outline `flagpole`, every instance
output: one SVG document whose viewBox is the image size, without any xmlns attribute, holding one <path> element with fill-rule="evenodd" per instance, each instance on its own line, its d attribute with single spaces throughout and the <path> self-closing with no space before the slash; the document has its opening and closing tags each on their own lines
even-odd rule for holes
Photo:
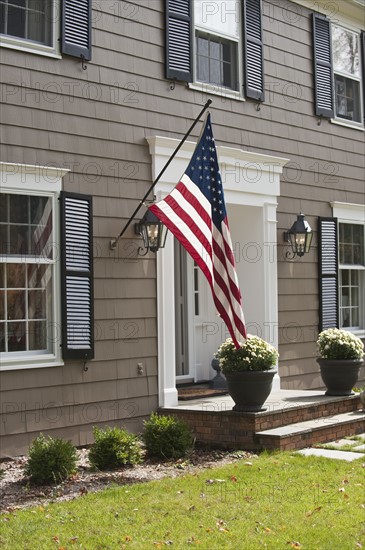
<svg viewBox="0 0 365 550">
<path fill-rule="evenodd" d="M 184 136 L 167 162 L 154 181 L 144 196 L 128 221 L 118 236 L 110 241 L 110 246 L 111 250 L 115 249 L 119 240 L 124 234 L 140 209 L 146 199 L 160 179 L 176 155 L 198 122 L 201 117 L 204 113 L 209 107 L 213 100 L 209 99 L 208 100 L 199 114 L 189 129 Z"/>
</svg>

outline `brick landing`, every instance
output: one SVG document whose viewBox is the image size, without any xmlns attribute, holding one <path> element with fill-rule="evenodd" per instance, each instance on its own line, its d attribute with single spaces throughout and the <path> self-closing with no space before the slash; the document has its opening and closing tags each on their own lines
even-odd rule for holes
<svg viewBox="0 0 365 550">
<path fill-rule="evenodd" d="M 303 448 L 315 443 L 331 441 L 350 435 L 364 432 L 365 415 L 361 410 L 359 395 L 344 397 L 326 397 L 323 391 L 303 391 L 281 390 L 271 394 L 265 404 L 266 410 L 258 413 L 244 413 L 232 411 L 233 401 L 229 396 L 192 400 L 188 402 L 179 402 L 178 406 L 160 409 L 160 414 L 172 414 L 185 420 L 193 431 L 197 441 L 200 444 L 223 448 L 238 448 L 250 450 L 271 449 L 291 450 Z"/>
</svg>

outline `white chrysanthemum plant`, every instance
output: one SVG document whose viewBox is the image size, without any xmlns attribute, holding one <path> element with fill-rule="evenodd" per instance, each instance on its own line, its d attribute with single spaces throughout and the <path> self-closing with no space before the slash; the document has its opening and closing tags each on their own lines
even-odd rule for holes
<svg viewBox="0 0 365 550">
<path fill-rule="evenodd" d="M 240 347 L 237 349 L 232 339 L 228 338 L 218 349 L 215 355 L 219 360 L 219 364 L 223 373 L 224 374 L 247 371 L 266 371 L 271 369 L 276 365 L 279 355 L 276 349 L 271 345 L 261 338 L 257 336 L 248 335 L 247 340 L 243 343 L 240 342 Z"/>
<path fill-rule="evenodd" d="M 321 359 L 342 360 L 353 360 L 362 361 L 364 356 L 364 345 L 360 338 L 348 331 L 335 328 L 331 328 L 325 330 L 320 333 L 317 341 L 317 345 Z"/>
</svg>

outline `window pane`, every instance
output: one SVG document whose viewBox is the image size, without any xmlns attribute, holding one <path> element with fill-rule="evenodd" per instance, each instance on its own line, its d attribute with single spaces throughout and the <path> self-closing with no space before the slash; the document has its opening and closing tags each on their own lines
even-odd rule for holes
<svg viewBox="0 0 365 550">
<path fill-rule="evenodd" d="M 352 75 L 358 76 L 360 75 L 359 68 L 359 43 L 357 34 L 332 24 L 333 61 L 334 63 L 334 70 L 348 73 Z"/>
<path fill-rule="evenodd" d="M 351 326 L 356 327 L 360 326 L 359 325 L 359 308 L 353 308 L 352 311 L 352 317 Z"/>
<path fill-rule="evenodd" d="M 347 327 L 351 326 L 350 323 L 350 308 L 344 308 L 341 310 L 342 316 L 342 327 Z"/>
<path fill-rule="evenodd" d="M 228 36 L 239 38 L 241 24 L 240 3 L 238 0 L 216 0 L 212 1 L 202 0 L 194 0 L 194 15 L 195 25 L 226 34 Z"/>
<path fill-rule="evenodd" d="M 343 287 L 342 290 L 342 301 L 341 299 L 342 306 L 349 306 L 350 304 L 350 291 L 349 287 Z"/>
<path fill-rule="evenodd" d="M 29 322 L 29 350 L 47 350 L 47 339 L 46 324 L 46 320 L 41 322 Z"/>
<path fill-rule="evenodd" d="M 209 44 L 208 40 L 202 37 L 198 36 L 197 39 L 197 50 L 199 55 L 209 56 Z"/>
<path fill-rule="evenodd" d="M 22 255 L 22 254 L 26 255 L 30 254 L 29 243 L 29 231 L 28 226 L 24 226 L 10 225 L 10 233 L 9 250 L 9 254 Z"/>
<path fill-rule="evenodd" d="M 5 194 L 1 194 L 0 205 L 0 221 L 3 223 L 8 222 L 8 201 L 9 195 Z"/>
<path fill-rule="evenodd" d="M 0 288 L 4 288 L 5 286 L 5 274 L 6 264 L 0 263 Z"/>
<path fill-rule="evenodd" d="M 336 116 L 348 120 L 352 120 L 356 122 L 361 122 L 361 111 L 360 88 L 360 84 L 359 82 L 343 76 L 335 74 L 335 96 L 336 100 L 335 104 L 336 108 Z"/>
<path fill-rule="evenodd" d="M 10 244 L 9 241 L 8 228 L 5 224 L 0 224 L 0 255 L 4 255 L 9 253 Z"/>
<path fill-rule="evenodd" d="M 0 352 L 4 352 L 6 350 L 5 343 L 5 323 L 0 322 Z"/>
<path fill-rule="evenodd" d="M 51 277 L 52 266 L 48 265 L 43 265 L 29 264 L 27 268 L 28 270 L 28 288 L 46 288 L 47 284 Z"/>
<path fill-rule="evenodd" d="M 26 38 L 25 27 L 25 10 L 20 8 L 14 7 L 10 5 L 8 7 L 8 17 L 7 34 L 13 36 L 20 38 Z"/>
<path fill-rule="evenodd" d="M 5 318 L 5 294 L 4 290 L 0 290 L 0 320 L 4 320 Z"/>
<path fill-rule="evenodd" d="M 28 295 L 28 319 L 46 319 L 46 294 L 44 290 L 29 290 Z"/>
<path fill-rule="evenodd" d="M 29 221 L 29 214 L 28 210 L 29 202 L 28 197 L 23 195 L 12 195 L 8 198 L 10 199 L 10 223 L 16 223 L 27 224 Z"/>
<path fill-rule="evenodd" d="M 0 33 L 3 34 L 5 33 L 5 8 L 4 4 L 0 3 Z"/>
<path fill-rule="evenodd" d="M 209 81 L 214 84 L 223 84 L 221 78 L 221 76 L 220 72 L 221 66 L 220 62 L 217 60 L 211 60 L 210 65 L 210 76 Z"/>
<path fill-rule="evenodd" d="M 23 290 L 9 290 L 7 293 L 7 320 L 16 320 L 25 319 L 25 308 L 26 292 Z"/>
<path fill-rule="evenodd" d="M 26 264 L 7 264 L 7 288 L 26 288 Z"/>
<path fill-rule="evenodd" d="M 8 328 L 8 352 L 21 351 L 26 351 L 26 322 L 10 322 L 7 324 Z"/>
</svg>

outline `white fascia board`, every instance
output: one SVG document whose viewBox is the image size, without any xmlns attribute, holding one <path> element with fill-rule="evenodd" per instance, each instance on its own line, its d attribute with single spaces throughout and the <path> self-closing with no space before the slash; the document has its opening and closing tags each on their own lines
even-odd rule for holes
<svg viewBox="0 0 365 550">
<path fill-rule="evenodd" d="M 349 221 L 357 223 L 365 223 L 365 207 L 363 204 L 349 203 L 339 202 L 335 201 L 330 203 L 333 211 L 333 216 L 339 219 L 339 221 Z"/>
</svg>

